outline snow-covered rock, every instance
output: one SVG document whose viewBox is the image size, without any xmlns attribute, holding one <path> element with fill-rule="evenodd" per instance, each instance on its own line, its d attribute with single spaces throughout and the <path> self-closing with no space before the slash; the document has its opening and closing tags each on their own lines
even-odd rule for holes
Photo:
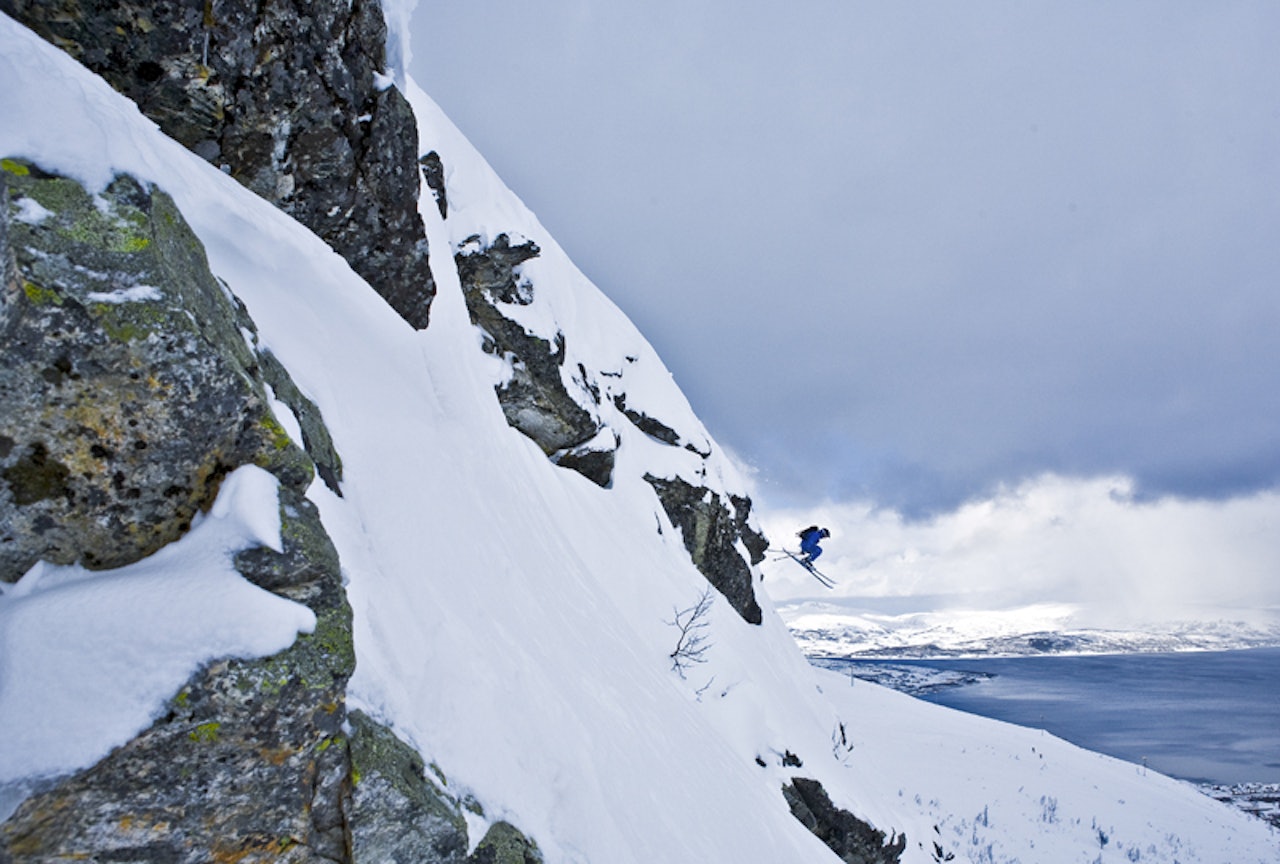
<svg viewBox="0 0 1280 864">
<path fill-rule="evenodd" d="M 145 580 L 121 569 L 92 574 L 45 564 L 0 596 L 0 709 L 4 742 L 27 742 L 0 750 L 0 778 L 10 808 L 34 792 L 0 828 L 0 859 L 39 860 L 57 855 L 143 860 L 375 860 L 399 841 L 376 829 L 397 812 L 440 861 L 495 858 L 499 847 L 552 862 L 830 861 L 860 833 L 903 861 L 1220 862 L 1274 864 L 1278 838 L 1270 828 L 1184 785 L 1030 731 L 959 714 L 811 668 L 758 584 L 741 481 L 642 336 L 585 277 L 421 90 L 395 76 L 419 120 L 418 155 L 436 154 L 449 205 L 422 189 L 418 208 L 433 251 L 438 291 L 426 330 L 414 329 L 314 233 L 168 138 L 105 83 L 6 18 L 0 17 L 0 117 L 0 152 L 100 190 L 124 173 L 166 191 L 206 249 L 211 270 L 243 304 L 257 329 L 257 350 L 275 357 L 306 404 L 273 385 L 286 435 L 325 427 L 337 490 L 317 479 L 293 502 L 258 481 L 184 537 L 143 562 Z M 540 250 L 518 266 L 532 302 L 502 302 L 502 315 L 563 354 L 556 368 L 566 391 L 616 443 L 606 485 L 555 464 L 544 448 L 512 428 L 494 391 L 510 381 L 515 360 L 485 347 L 446 249 L 491 248 L 501 235 Z M 253 586 L 231 567 L 239 557 L 290 554 L 292 512 L 314 512 L 335 550 L 351 618 L 351 682 L 275 748 L 256 749 L 271 725 L 253 712 L 280 689 L 306 690 L 304 668 L 287 653 L 310 650 L 330 682 L 347 674 L 340 636 L 301 586 L 296 601 Z M 706 595 L 707 577 L 695 562 L 700 518 L 675 519 L 649 478 L 687 483 L 698 500 L 721 502 L 754 593 L 760 623 L 751 623 L 718 593 L 701 614 L 706 651 L 682 671 L 672 667 L 682 614 Z M 242 834 L 219 822 L 224 786 L 198 784 L 219 756 L 234 762 L 249 753 L 313 772 L 318 802 L 356 808 L 335 814 L 295 796 L 275 819 L 240 792 L 226 811 L 257 820 Z M 175 745 L 164 790 L 151 789 L 134 752 L 157 735 Z M 70 787 L 93 832 L 42 819 L 40 805 Z M 230 734 L 197 714 L 215 702 L 259 718 Z M 165 821 L 166 809 L 199 799 L 208 821 Z M 135 766 L 128 795 L 99 780 L 120 763 Z M 188 690 L 212 672 L 245 688 Z M 74 740 L 41 731 L 76 717 Z M 112 693 L 112 724 L 97 724 L 102 694 Z M 272 567 L 245 568 L 276 588 Z M 344 831 L 370 845 L 335 844 Z M 337 726 L 348 704 L 362 716 Z M 138 809 L 160 790 L 161 807 Z M 821 840 L 810 828 L 838 827 Z"/>
</svg>

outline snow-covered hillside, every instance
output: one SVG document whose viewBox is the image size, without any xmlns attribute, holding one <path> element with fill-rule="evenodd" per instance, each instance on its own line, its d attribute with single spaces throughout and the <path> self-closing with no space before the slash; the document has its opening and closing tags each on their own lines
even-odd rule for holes
<svg viewBox="0 0 1280 864">
<path fill-rule="evenodd" d="M 835 803 L 887 833 L 906 834 L 905 862 L 1193 862 L 1272 864 L 1280 859 L 1280 838 L 1266 826 L 1177 782 L 1079 749 L 1045 735 L 956 713 L 810 668 L 765 595 L 761 625 L 749 625 L 717 594 L 709 612 L 705 662 L 673 672 L 677 612 L 695 605 L 707 585 L 644 475 L 683 476 L 727 495 L 743 486 L 640 333 L 583 276 L 424 94 L 407 84 L 420 126 L 421 152 L 436 151 L 445 166 L 451 211 L 442 219 L 429 192 L 422 199 L 438 293 L 427 330 L 413 330 L 314 235 L 163 135 L 128 102 L 65 56 L 0 15 L 0 157 L 22 157 L 100 189 L 119 171 L 166 189 L 206 246 L 212 269 L 246 305 L 268 347 L 321 410 L 344 462 L 343 498 L 318 481 L 309 490 L 337 547 L 355 616 L 356 669 L 348 701 L 392 725 L 458 793 L 472 796 L 489 821 L 506 818 L 534 838 L 549 862 L 819 862 L 836 859 L 790 812 L 781 788 L 799 776 L 820 781 Z M 311 620 L 297 604 L 270 602 L 251 586 L 222 587 L 227 550 L 272 539 L 273 486 L 248 469 L 206 524 L 225 518 L 223 531 L 192 531 L 144 574 L 40 566 L 0 597 L 0 779 L 13 806 L 30 781 L 88 765 L 148 725 L 186 675 L 218 655 L 267 653 Z M 493 393 L 509 369 L 482 349 L 449 254 L 472 235 L 530 237 L 543 251 L 526 271 L 543 292 L 526 326 L 558 329 L 573 337 L 574 362 L 624 375 L 628 400 L 697 442 L 696 449 L 673 447 L 623 423 L 611 489 L 552 464 L 535 444 L 509 426 Z M 273 637 L 227 639 L 224 627 L 251 613 Z M 74 623 L 74 632 L 36 626 L 39 620 Z M 111 724 L 99 723 L 100 699 L 110 698 Z"/>
</svg>

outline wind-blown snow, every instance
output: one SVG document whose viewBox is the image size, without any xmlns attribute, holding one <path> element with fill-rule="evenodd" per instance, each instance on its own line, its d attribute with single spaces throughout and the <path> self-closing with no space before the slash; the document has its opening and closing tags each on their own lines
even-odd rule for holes
<svg viewBox="0 0 1280 864">
<path fill-rule="evenodd" d="M 232 558 L 237 551 L 259 545 L 280 549 L 280 524 L 275 477 L 248 465 L 227 476 L 212 509 L 185 537 L 140 562 L 108 572 L 90 572 L 78 566 L 57 567 L 40 562 L 0 597 L 0 726 L 6 746 L 0 751 L 0 787 L 19 780 L 52 776 L 91 764 L 147 727 L 159 709 L 204 662 L 217 657 L 265 657 L 289 647 L 298 632 L 311 632 L 316 620 L 308 608 L 252 585 L 233 569 Z"/>
<path fill-rule="evenodd" d="M 439 151 L 446 167 L 452 211 L 444 222 L 428 197 L 423 206 L 439 292 L 427 331 L 412 331 L 317 237 L 163 136 L 126 101 L 61 54 L 4 18 L 0 23 L 0 116 L 24 120 L 0 126 L 0 151 L 103 186 L 117 170 L 130 172 L 169 191 L 206 246 L 212 268 L 247 305 L 268 347 L 320 408 L 344 462 L 343 498 L 315 483 L 310 491 L 340 552 L 355 617 L 357 665 L 349 700 L 386 720 L 449 777 L 451 789 L 473 793 L 489 819 L 507 818 L 535 838 L 550 862 L 757 861 L 832 861 L 828 849 L 791 817 L 779 789 L 795 773 L 822 781 L 838 805 L 910 839 L 904 862 L 932 862 L 934 840 L 959 861 L 1120 861 L 1137 848 L 1143 862 L 1274 862 L 1278 840 L 1267 827 L 1181 785 L 1026 731 L 946 711 L 873 687 L 825 677 L 808 666 L 767 599 L 762 626 L 747 625 L 720 599 L 711 607 L 708 660 L 681 678 L 670 670 L 674 613 L 693 604 L 706 585 L 641 474 L 684 474 L 722 491 L 738 489 L 736 472 L 718 449 L 709 459 L 653 440 L 619 418 L 608 398 L 601 410 L 623 437 L 612 490 L 551 465 L 534 444 L 508 427 L 492 391 L 503 365 L 480 351 L 451 263 L 453 244 L 506 232 L 534 239 L 543 254 L 521 268 L 540 294 L 523 323 L 541 334 L 564 330 L 570 362 L 622 375 L 608 379 L 635 409 L 659 418 L 704 453 L 712 442 L 647 342 L 588 281 L 425 96 L 407 84 L 421 127 L 422 147 Z M 35 729 L 59 710 L 96 717 L 101 706 L 60 683 L 60 667 L 41 672 L 49 701 L 12 706 L 3 727 Z M 157 624 L 184 584 L 156 572 L 135 623 Z M 146 717 L 181 684 L 156 679 L 120 698 Z M 12 659 L 34 636 L 7 626 L 1 691 L 13 686 Z M 292 605 L 280 600 L 272 625 L 293 632 L 305 625 Z M 72 666 L 97 647 L 91 642 L 44 661 Z M 68 752 L 58 771 L 90 764 L 96 754 Z M 269 541 L 270 525 L 252 518 L 238 530 Z M 109 585 L 129 577 L 121 570 L 74 583 Z M 781 766 L 786 751 L 802 757 L 803 769 Z M 104 669 L 100 686 L 114 686 L 119 669 Z M 257 608 L 257 597 L 237 601 L 244 615 Z M 842 723 L 855 748 L 838 745 Z"/>
</svg>

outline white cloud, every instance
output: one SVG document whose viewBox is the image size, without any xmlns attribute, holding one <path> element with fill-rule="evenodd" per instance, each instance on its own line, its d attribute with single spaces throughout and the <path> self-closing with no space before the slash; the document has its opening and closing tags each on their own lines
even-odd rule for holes
<svg viewBox="0 0 1280 864">
<path fill-rule="evenodd" d="M 761 520 L 776 545 L 793 544 L 795 529 L 816 522 L 832 529 L 820 567 L 838 582 L 834 599 L 906 598 L 896 608 L 922 612 L 948 608 L 1003 609 L 1042 603 L 1079 605 L 1094 624 L 1169 620 L 1212 607 L 1246 610 L 1280 605 L 1280 494 L 1264 493 L 1217 502 L 1170 498 L 1148 501 L 1134 499 L 1132 481 L 1118 476 L 1081 479 L 1045 475 L 925 521 L 908 521 L 898 513 L 864 504 L 827 504 L 807 509 L 763 511 Z M 779 603 L 814 596 L 821 590 L 800 570 L 780 564 L 768 569 L 768 591 Z"/>
<path fill-rule="evenodd" d="M 610 4 L 492 0 L 479 27 L 472 4 L 446 4 L 418 20 L 416 74 L 580 266 L 637 322 L 716 436 L 761 467 L 761 481 L 797 497 L 866 495 L 917 515 L 946 509 L 999 483 L 1051 470 L 1082 477 L 1121 471 L 1147 491 L 1219 497 L 1280 485 L 1280 417 L 1265 396 L 1280 388 L 1280 304 L 1277 293 L 1280 162 L 1280 57 L 1267 37 L 1280 26 L 1278 4 L 1027 4 L 993 0 L 978 4 L 798 3 Z"/>
</svg>

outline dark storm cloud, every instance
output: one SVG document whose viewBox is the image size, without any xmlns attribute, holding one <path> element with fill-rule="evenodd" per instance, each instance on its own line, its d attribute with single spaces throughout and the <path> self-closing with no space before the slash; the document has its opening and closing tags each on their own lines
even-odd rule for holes
<svg viewBox="0 0 1280 864">
<path fill-rule="evenodd" d="M 569 2 L 536 4 L 499 0 L 419 9 L 412 71 L 594 281 L 632 317 L 664 358 L 714 435 L 758 467 L 765 494 L 778 501 L 864 497 L 920 515 L 1039 473 L 1131 475 L 1142 493 L 1218 497 L 1274 486 L 1280 481 L 1280 59 L 1280 8 L 1272 4 L 1088 3 L 649 3 L 638 9 Z"/>
</svg>

